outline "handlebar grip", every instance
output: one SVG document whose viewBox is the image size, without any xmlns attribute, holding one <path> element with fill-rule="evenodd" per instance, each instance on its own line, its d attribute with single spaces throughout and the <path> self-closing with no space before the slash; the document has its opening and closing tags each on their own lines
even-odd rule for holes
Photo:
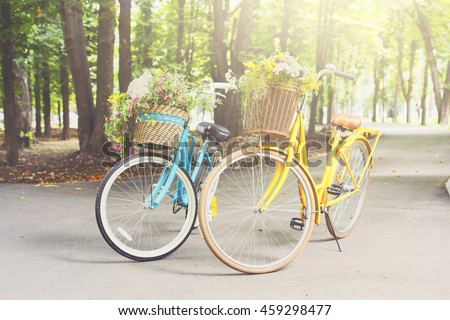
<svg viewBox="0 0 450 320">
<path fill-rule="evenodd" d="M 356 80 L 356 75 L 351 74 L 336 70 L 334 71 L 334 75 L 342 78 L 354 81 Z"/>
<path fill-rule="evenodd" d="M 211 84 L 213 85 L 212 86 L 216 89 L 223 89 L 228 90 L 226 89 L 231 89 L 231 85 L 229 83 L 223 82 L 224 83 L 219 82 L 215 82 Z"/>
</svg>

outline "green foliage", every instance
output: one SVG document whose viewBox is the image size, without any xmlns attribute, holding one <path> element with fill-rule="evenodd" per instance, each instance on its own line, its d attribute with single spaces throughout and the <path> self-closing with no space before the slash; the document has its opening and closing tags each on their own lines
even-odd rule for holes
<svg viewBox="0 0 450 320">
<path fill-rule="evenodd" d="M 26 132 L 21 131 L 19 135 L 22 138 L 26 137 L 27 138 L 28 138 L 30 145 L 33 141 L 33 133 L 31 131 L 24 133 Z"/>
</svg>

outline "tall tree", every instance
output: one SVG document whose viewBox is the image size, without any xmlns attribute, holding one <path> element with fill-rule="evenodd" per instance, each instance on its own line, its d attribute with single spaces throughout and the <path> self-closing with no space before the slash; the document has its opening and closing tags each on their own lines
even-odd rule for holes
<svg viewBox="0 0 450 320">
<path fill-rule="evenodd" d="M 284 0 L 283 5 L 283 13 L 281 30 L 280 35 L 280 49 L 283 51 L 287 51 L 287 42 L 289 35 L 290 19 L 292 7 L 292 0 Z"/>
<path fill-rule="evenodd" d="M 76 98 L 76 102 L 78 114 L 78 131 L 80 151 L 85 151 L 88 143 L 93 131 L 93 114 L 94 107 L 91 83 L 89 67 L 86 50 L 86 44 L 83 26 L 83 14 L 80 0 L 61 0 L 61 9 L 60 11 L 63 24 L 63 30 L 65 46 L 68 58 Z"/>
<path fill-rule="evenodd" d="M 100 153 L 102 149 L 102 145 L 105 141 L 104 128 L 105 118 L 110 107 L 108 99 L 113 93 L 114 71 L 113 73 L 114 57 L 114 50 L 115 10 L 115 0 L 101 0 L 99 12 L 98 39 L 97 78 L 97 90 L 94 129 L 87 148 L 88 151 L 94 153 Z"/>
<path fill-rule="evenodd" d="M 412 40 L 410 46 L 410 53 L 409 60 L 410 58 L 409 69 L 409 78 L 407 82 L 404 78 L 403 71 L 403 63 L 405 59 L 403 53 L 404 41 L 405 35 L 404 31 L 405 27 L 405 16 L 399 9 L 398 14 L 397 47 L 398 51 L 397 68 L 399 87 L 406 103 L 406 119 L 407 123 L 411 123 L 411 105 L 413 85 L 413 79 L 414 63 L 417 44 L 415 40 Z"/>
<path fill-rule="evenodd" d="M 131 0 L 119 0 L 120 5 L 119 24 L 119 84 L 120 92 L 127 92 L 128 86 L 132 79 L 132 70 L 131 47 Z"/>
<path fill-rule="evenodd" d="M 21 140 L 20 147 L 30 147 L 30 139 L 28 133 L 30 133 L 32 129 L 31 126 L 31 109 L 30 92 L 28 84 L 28 77 L 27 72 L 23 63 L 15 63 L 15 77 L 16 97 L 15 96 L 16 103 L 15 105 L 16 109 L 16 122 L 17 120 L 16 128 L 22 137 Z"/>
<path fill-rule="evenodd" d="M 4 100 L 5 128 L 5 136 L 7 161 L 10 166 L 14 166 L 18 164 L 19 155 L 18 154 L 18 145 L 16 123 L 15 89 L 14 86 L 14 49 L 12 39 L 14 36 L 12 29 L 11 8 L 9 0 L 4 0 L 1 4 L 0 27 L 0 37 L 2 65 L 3 92 Z"/>
<path fill-rule="evenodd" d="M 34 77 L 35 75 L 34 88 L 35 110 L 35 122 L 36 120 L 35 135 L 36 137 L 40 137 L 42 135 L 41 120 L 41 76 L 40 61 L 36 59 L 35 58 Z"/>
<path fill-rule="evenodd" d="M 183 62 L 183 57 L 182 50 L 184 42 L 184 36 L 185 14 L 185 0 L 178 0 L 178 25 L 177 42 L 177 46 L 176 55 L 177 63 L 180 64 Z"/>
<path fill-rule="evenodd" d="M 425 63 L 424 66 L 423 85 L 421 99 L 421 125 L 426 125 L 426 112 L 427 114 L 426 104 L 428 89 L 428 69 L 429 71 L 428 63 Z"/>
<path fill-rule="evenodd" d="M 446 73 L 446 77 L 444 83 L 444 92 L 441 97 L 441 86 L 439 72 L 437 65 L 437 62 L 432 41 L 432 36 L 430 28 L 428 24 L 427 18 L 417 2 L 414 1 L 415 8 L 417 13 L 417 25 L 421 33 L 424 40 L 428 64 L 429 64 L 436 106 L 438 111 L 438 120 L 439 124 L 447 124 L 450 111 L 450 61 L 448 61 L 448 65 Z"/>
<path fill-rule="evenodd" d="M 213 73 L 213 79 L 216 81 L 221 82 L 225 81 L 225 75 L 228 71 L 227 52 L 227 47 L 225 41 L 227 33 L 226 26 L 226 22 L 228 21 L 229 11 L 229 0 L 214 0 L 213 6 L 214 16 L 213 44 L 214 58 L 216 68 Z"/>
<path fill-rule="evenodd" d="M 140 15 L 138 22 L 135 29 L 136 38 L 140 40 L 135 44 L 136 52 L 138 53 L 134 54 L 139 66 L 146 68 L 151 68 L 153 64 L 152 53 L 152 24 L 151 24 L 153 5 L 153 1 L 145 0 L 140 0 L 138 3 L 139 7 Z"/>
<path fill-rule="evenodd" d="M 60 90 L 62 103 L 63 121 L 63 127 L 61 139 L 64 140 L 70 140 L 70 121 L 69 112 L 70 114 L 69 105 L 69 98 L 70 94 L 69 89 L 69 82 L 68 73 L 67 58 L 66 54 L 60 51 L 60 59 L 59 63 L 60 71 L 59 69 L 60 83 Z"/>
<path fill-rule="evenodd" d="M 230 57 L 230 66 L 227 60 L 227 47 L 225 43 L 228 34 L 226 27 L 228 22 L 230 5 L 229 0 L 214 0 L 214 25 L 213 44 L 216 67 L 213 77 L 216 81 L 225 81 L 225 75 L 228 71 L 229 65 L 236 75 L 240 76 L 244 74 L 245 68 L 243 64 L 241 55 L 249 48 L 251 41 L 251 36 L 253 25 L 253 16 L 254 10 L 259 1 L 255 0 L 241 0 L 239 7 L 239 15 L 235 19 L 231 32 Z M 242 127 L 241 110 L 242 108 L 240 96 L 234 92 L 229 91 L 223 106 L 215 109 L 214 116 L 215 122 L 224 126 L 230 130 L 232 136 L 236 136 L 242 134 Z"/>
<path fill-rule="evenodd" d="M 317 36 L 316 59 L 316 70 L 320 70 L 324 68 L 329 55 L 331 51 L 331 40 L 334 21 L 335 0 L 320 0 L 319 7 L 318 32 Z M 315 129 L 317 114 L 317 110 L 319 102 L 319 95 L 313 95 L 310 107 L 310 116 L 308 132 L 311 135 L 315 133 Z"/>
<path fill-rule="evenodd" d="M 377 110 L 378 100 L 380 88 L 381 76 L 381 72 L 380 67 L 381 61 L 377 60 L 376 59 L 373 72 L 374 88 L 374 92 L 372 106 L 372 114 L 373 112 L 372 118 L 372 122 L 376 122 L 377 120 Z"/>
<path fill-rule="evenodd" d="M 43 82 L 42 92 L 44 112 L 44 133 L 45 137 L 50 138 L 52 134 L 51 127 L 51 103 L 50 80 L 50 70 L 48 61 L 44 61 L 43 64 L 42 74 Z"/>
</svg>

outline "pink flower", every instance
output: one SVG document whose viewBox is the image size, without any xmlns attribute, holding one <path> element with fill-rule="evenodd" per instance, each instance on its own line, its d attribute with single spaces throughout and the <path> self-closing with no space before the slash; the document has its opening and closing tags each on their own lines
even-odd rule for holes
<svg viewBox="0 0 450 320">
<path fill-rule="evenodd" d="M 114 150 L 117 152 L 120 152 L 121 150 L 121 146 L 119 145 L 115 147 L 114 146 Z"/>
</svg>

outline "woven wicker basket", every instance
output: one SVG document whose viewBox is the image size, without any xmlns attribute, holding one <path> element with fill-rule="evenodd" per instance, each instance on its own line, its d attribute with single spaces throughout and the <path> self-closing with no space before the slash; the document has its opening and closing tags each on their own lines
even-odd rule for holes
<svg viewBox="0 0 450 320">
<path fill-rule="evenodd" d="M 279 136 L 288 137 L 293 124 L 295 120 L 295 113 L 297 109 L 300 97 L 299 93 L 294 90 L 275 87 L 270 87 L 269 93 L 265 99 L 259 103 L 255 103 L 250 93 L 247 99 L 247 103 L 244 114 L 244 134 L 261 134 L 263 135 L 270 134 L 274 136 Z"/>
<path fill-rule="evenodd" d="M 146 144 L 176 147 L 183 129 L 189 118 L 189 113 L 186 111 L 178 108 L 170 107 L 150 107 L 147 112 L 139 115 L 134 129 L 133 142 L 137 144 Z"/>
</svg>

